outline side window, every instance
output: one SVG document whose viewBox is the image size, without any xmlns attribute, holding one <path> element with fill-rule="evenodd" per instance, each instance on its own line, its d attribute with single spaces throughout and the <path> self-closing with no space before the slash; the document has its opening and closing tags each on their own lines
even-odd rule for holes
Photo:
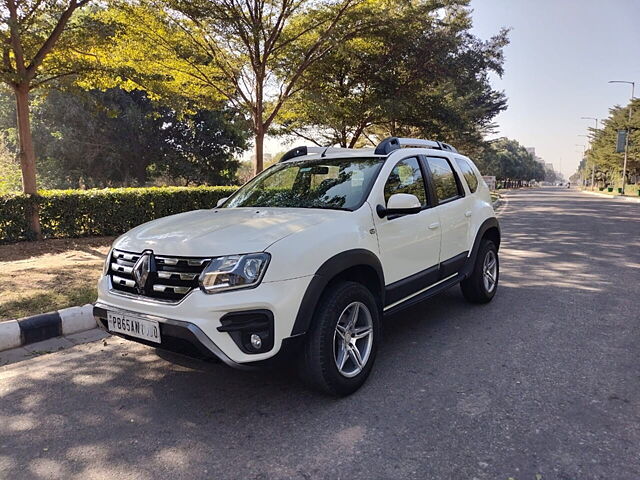
<svg viewBox="0 0 640 480">
<path fill-rule="evenodd" d="M 468 186 L 471 193 L 473 193 L 477 190 L 478 184 L 478 179 L 474 171 L 468 161 L 464 159 L 460 158 L 456 158 L 456 162 L 462 173 L 466 181 Z"/>
<path fill-rule="evenodd" d="M 428 162 L 432 177 L 436 195 L 438 202 L 441 203 L 456 197 L 461 196 L 452 167 L 446 159 L 438 157 L 429 157 Z"/>
<path fill-rule="evenodd" d="M 390 196 L 398 193 L 413 194 L 419 199 L 422 205 L 427 205 L 427 197 L 422 174 L 417 158 L 408 158 L 398 162 L 390 173 L 384 188 L 385 203 L 389 201 Z"/>
</svg>

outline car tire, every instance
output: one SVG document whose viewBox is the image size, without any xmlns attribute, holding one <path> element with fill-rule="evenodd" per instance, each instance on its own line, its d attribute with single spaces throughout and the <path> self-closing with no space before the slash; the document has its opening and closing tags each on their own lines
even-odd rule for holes
<svg viewBox="0 0 640 480">
<path fill-rule="evenodd" d="M 481 241 L 472 272 L 469 277 L 461 282 L 461 289 L 463 294 L 467 301 L 474 303 L 487 303 L 491 301 L 495 295 L 498 287 L 499 275 L 499 260 L 497 248 L 493 242 L 485 239 Z"/>
<path fill-rule="evenodd" d="M 381 324 L 379 307 L 371 292 L 358 282 L 342 281 L 329 287 L 322 296 L 315 313 L 311 329 L 308 333 L 304 347 L 300 355 L 299 372 L 302 380 L 313 389 L 335 396 L 346 396 L 356 391 L 363 385 L 370 373 L 374 363 L 381 336 Z M 371 330 L 367 336 L 367 326 Z"/>
</svg>

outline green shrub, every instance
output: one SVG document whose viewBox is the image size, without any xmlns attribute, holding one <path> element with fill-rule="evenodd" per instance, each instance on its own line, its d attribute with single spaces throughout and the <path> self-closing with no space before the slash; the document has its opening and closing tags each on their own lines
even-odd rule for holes
<svg viewBox="0 0 640 480">
<path fill-rule="evenodd" d="M 0 243 L 7 243 L 30 239 L 25 213 L 29 205 L 34 202 L 39 205 L 42 233 L 45 238 L 55 238 L 108 235 L 118 235 L 138 225 L 151 220 L 169 215 L 192 210 L 214 208 L 219 199 L 231 195 L 238 187 L 173 187 L 123 188 L 83 190 L 57 190 L 41 191 L 35 196 L 16 194 L 0 196 Z"/>
</svg>

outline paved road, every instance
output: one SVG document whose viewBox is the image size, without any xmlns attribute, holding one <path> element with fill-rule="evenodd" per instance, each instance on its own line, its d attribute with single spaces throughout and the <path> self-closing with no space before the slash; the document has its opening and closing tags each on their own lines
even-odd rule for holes
<svg viewBox="0 0 640 480">
<path fill-rule="evenodd" d="M 119 340 L 81 346 L 0 369 L 0 478 L 265 479 L 505 479 L 640 479 L 640 205 L 551 188 L 511 194 L 501 217 L 504 237 L 500 292 L 489 306 L 466 305 L 457 289 L 386 321 L 386 341 L 368 384 L 350 398 L 335 400 L 308 392 L 289 372 L 246 373 L 158 354 L 154 350 Z"/>
</svg>

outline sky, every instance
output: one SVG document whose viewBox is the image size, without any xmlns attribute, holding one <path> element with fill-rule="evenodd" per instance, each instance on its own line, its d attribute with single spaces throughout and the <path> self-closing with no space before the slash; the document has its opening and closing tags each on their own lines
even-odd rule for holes
<svg viewBox="0 0 640 480">
<path fill-rule="evenodd" d="M 504 76 L 492 78 L 494 88 L 505 92 L 508 98 L 508 108 L 494 119 L 499 129 L 490 137 L 505 136 L 518 141 L 527 147 L 535 147 L 537 155 L 568 177 L 575 172 L 582 156 L 583 147 L 575 145 L 587 144 L 588 139 L 578 135 L 586 135 L 594 122 L 579 117 L 607 118 L 610 106 L 627 104 L 631 95 L 631 85 L 608 84 L 608 80 L 625 80 L 637 82 L 636 96 L 640 96 L 640 0 L 471 0 L 474 34 L 485 40 L 496 34 L 503 26 L 510 29 L 510 43 L 505 49 Z M 287 142 L 282 139 L 267 138 L 264 152 L 274 154 L 302 141 Z M 246 152 L 244 157 L 249 158 L 253 152 Z"/>
<path fill-rule="evenodd" d="M 494 119 L 499 128 L 496 136 L 508 136 L 527 146 L 536 148 L 536 154 L 551 163 L 567 177 L 575 172 L 582 156 L 582 147 L 575 144 L 586 144 L 587 127 L 594 126 L 594 121 L 579 119 L 585 117 L 606 118 L 612 105 L 627 105 L 631 95 L 631 85 L 607 84 L 609 80 L 636 81 L 636 97 L 640 95 L 640 0 L 472 0 L 473 34 L 487 40 L 503 27 L 510 28 L 510 45 L 505 48 L 505 72 L 502 78 L 492 79 L 494 88 L 504 91 L 508 98 L 508 109 Z"/>
</svg>

